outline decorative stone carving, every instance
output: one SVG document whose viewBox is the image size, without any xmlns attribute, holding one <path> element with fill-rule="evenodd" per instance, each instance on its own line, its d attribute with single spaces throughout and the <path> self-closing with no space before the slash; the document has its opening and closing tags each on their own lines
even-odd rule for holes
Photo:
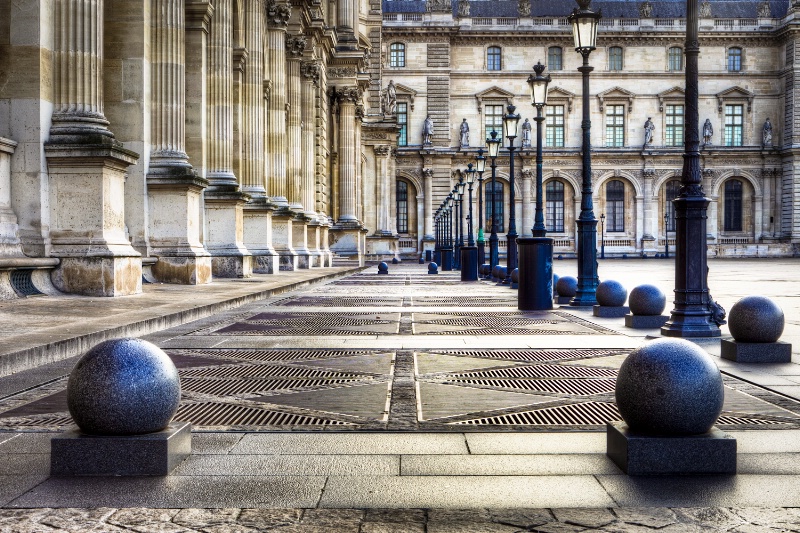
<svg viewBox="0 0 800 533">
<path fill-rule="evenodd" d="M 469 147 L 470 140 L 469 135 L 470 130 L 466 118 L 464 118 L 460 127 L 460 147 Z"/>
<path fill-rule="evenodd" d="M 531 144 L 532 126 L 529 120 L 526 118 L 522 126 L 522 148 L 530 148 Z"/>
<path fill-rule="evenodd" d="M 329 78 L 340 78 L 355 77 L 357 73 L 356 69 L 353 67 L 331 67 L 327 69 L 327 73 Z"/>
<path fill-rule="evenodd" d="M 426 5 L 426 11 L 430 13 L 450 13 L 452 8 L 450 0 L 427 0 Z"/>
<path fill-rule="evenodd" d="M 286 53 L 288 59 L 299 59 L 305 50 L 307 41 L 307 37 L 304 35 L 286 35 Z"/>
<path fill-rule="evenodd" d="M 286 27 L 291 16 L 291 7 L 287 4 L 283 3 L 279 3 L 275 0 L 267 0 L 265 5 L 267 20 L 267 24 L 272 27 L 280 28 L 284 28 Z"/>
<path fill-rule="evenodd" d="M 762 146 L 765 148 L 769 148 L 773 146 L 773 128 L 769 118 L 767 118 L 763 126 L 762 131 Z"/>
<path fill-rule="evenodd" d="M 459 0 L 458 5 L 458 17 L 470 17 L 470 5 L 469 0 Z"/>
<path fill-rule="evenodd" d="M 422 172 L 423 176 L 427 179 L 429 179 L 433 178 L 434 173 L 434 169 L 426 168 L 422 170 Z"/>
<path fill-rule="evenodd" d="M 650 1 L 644 1 L 639 6 L 639 12 L 640 18 L 644 18 L 647 19 L 651 18 L 653 6 Z"/>
<path fill-rule="evenodd" d="M 355 104 L 361 99 L 362 93 L 361 89 L 358 87 L 340 87 L 332 89 L 332 93 L 338 102 L 342 103 L 347 102 Z"/>
<path fill-rule="evenodd" d="M 704 0 L 700 5 L 699 10 L 699 18 L 712 18 L 711 4 L 708 0 Z"/>
<path fill-rule="evenodd" d="M 653 143 L 653 137 L 655 129 L 655 125 L 652 121 L 652 117 L 648 117 L 648 118 L 644 125 L 644 140 L 643 149 L 645 149 L 648 145 Z"/>
<path fill-rule="evenodd" d="M 423 124 L 422 132 L 423 138 L 423 145 L 428 145 L 432 144 L 432 137 L 434 133 L 434 124 L 432 118 L 429 116 L 427 116 Z"/>
<path fill-rule="evenodd" d="M 709 118 L 704 123 L 702 128 L 703 140 L 703 145 L 710 145 L 713 143 L 711 142 L 713 135 L 713 127 Z"/>
<path fill-rule="evenodd" d="M 770 0 L 764 0 L 758 5 L 757 12 L 757 18 L 771 18 L 772 16 L 771 11 Z"/>
<path fill-rule="evenodd" d="M 531 5 L 530 0 L 519 0 L 517 8 L 519 18 L 520 17 L 531 17 Z"/>
<path fill-rule="evenodd" d="M 386 90 L 385 111 L 386 113 L 393 114 L 395 113 L 397 101 L 397 91 L 393 81 L 394 80 L 390 80 Z"/>
<path fill-rule="evenodd" d="M 365 132 L 363 133 L 362 134 L 362 138 L 368 140 L 386 140 L 388 136 L 384 133 L 376 132 Z"/>
<path fill-rule="evenodd" d="M 319 64 L 315 61 L 303 61 L 301 64 L 301 75 L 306 79 L 313 82 L 315 86 L 319 86 L 320 76 L 321 72 L 321 68 Z"/>
<path fill-rule="evenodd" d="M 389 156 L 391 147 L 388 145 L 375 145 L 374 150 L 377 156 L 384 157 Z"/>
</svg>

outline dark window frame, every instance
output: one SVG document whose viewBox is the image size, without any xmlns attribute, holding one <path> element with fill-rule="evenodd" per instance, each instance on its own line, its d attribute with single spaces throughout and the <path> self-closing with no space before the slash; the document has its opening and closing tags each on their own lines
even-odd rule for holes
<svg viewBox="0 0 800 533">
<path fill-rule="evenodd" d="M 557 180 L 550 180 L 545 187 L 545 222 L 547 231 L 551 233 L 562 233 L 566 230 L 564 228 L 565 212 L 565 187 L 564 182 Z"/>
<path fill-rule="evenodd" d="M 743 232 L 743 199 L 744 185 L 741 179 L 735 179 L 726 180 L 724 192 L 725 196 L 724 203 L 724 223 L 723 227 L 725 232 Z"/>
<path fill-rule="evenodd" d="M 487 66 L 488 71 L 502 71 L 502 48 L 498 46 L 491 46 L 487 48 L 486 56 Z"/>
<path fill-rule="evenodd" d="M 606 182 L 606 217 L 605 232 L 610 232 L 617 233 L 625 231 L 625 186 L 623 181 L 616 179 Z"/>
<path fill-rule="evenodd" d="M 486 204 L 485 209 L 486 210 L 485 217 L 486 225 L 485 232 L 490 234 L 492 226 L 492 217 L 493 209 L 497 209 L 497 218 L 498 222 L 497 233 L 502 233 L 505 231 L 504 220 L 504 183 L 498 180 L 495 181 L 495 187 L 493 190 L 491 179 L 484 183 Z"/>
<path fill-rule="evenodd" d="M 398 234 L 408 234 L 409 212 L 408 192 L 409 186 L 407 182 L 402 180 L 397 180 L 396 185 L 396 228 Z"/>
<path fill-rule="evenodd" d="M 406 65 L 406 47 L 405 43 L 399 42 L 395 42 L 390 44 L 390 61 L 389 66 L 393 68 L 404 68 Z"/>
</svg>

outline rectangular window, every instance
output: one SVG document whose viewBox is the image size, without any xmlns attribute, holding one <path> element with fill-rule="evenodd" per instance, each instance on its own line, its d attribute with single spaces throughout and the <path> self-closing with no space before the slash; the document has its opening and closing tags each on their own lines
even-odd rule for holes
<svg viewBox="0 0 800 533">
<path fill-rule="evenodd" d="M 667 146 L 683 146 L 684 142 L 684 105 L 666 105 L 666 136 L 665 140 Z"/>
<path fill-rule="evenodd" d="M 408 142 L 407 137 L 407 103 L 397 103 L 396 108 L 396 114 L 397 124 L 400 129 L 398 136 L 398 146 L 407 146 Z"/>
<path fill-rule="evenodd" d="M 606 147 L 624 147 L 624 130 L 625 124 L 624 109 L 624 105 L 608 105 L 606 108 Z"/>
<path fill-rule="evenodd" d="M 397 232 L 401 234 L 408 234 L 408 183 L 398 180 L 396 188 Z"/>
<path fill-rule="evenodd" d="M 500 139 L 502 144 L 503 124 L 503 105 L 487 105 L 485 108 L 485 131 L 487 139 L 492 131 L 497 131 L 498 135 L 497 138 Z"/>
<path fill-rule="evenodd" d="M 608 57 L 609 71 L 621 71 L 623 67 L 623 49 L 620 47 L 609 47 Z"/>
<path fill-rule="evenodd" d="M 565 146 L 565 138 L 564 105 L 548 105 L 546 108 L 546 133 L 545 146 L 559 148 Z"/>
<path fill-rule="evenodd" d="M 550 47 L 548 50 L 548 62 L 547 66 L 550 71 L 555 71 L 562 70 L 562 48 L 558 47 Z"/>
<path fill-rule="evenodd" d="M 725 105 L 725 119 L 724 146 L 743 146 L 743 105 Z"/>
<path fill-rule="evenodd" d="M 498 47 L 489 47 L 487 51 L 487 70 L 493 71 L 497 71 L 501 70 L 501 49 Z"/>
</svg>

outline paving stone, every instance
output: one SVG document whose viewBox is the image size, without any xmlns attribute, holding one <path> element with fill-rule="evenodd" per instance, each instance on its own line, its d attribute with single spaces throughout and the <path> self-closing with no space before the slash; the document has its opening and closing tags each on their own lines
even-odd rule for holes
<svg viewBox="0 0 800 533">
<path fill-rule="evenodd" d="M 400 475 L 400 457 L 395 455 L 204 455 L 189 458 L 174 471 L 174 475 L 209 475 L 218 476 L 237 475 L 241 476 L 286 475 L 318 476 L 333 475 Z"/>
<path fill-rule="evenodd" d="M 623 473 L 607 456 L 598 454 L 571 455 L 512 455 L 426 456 L 402 456 L 401 475 L 458 475 L 469 476 L 492 475 L 543 475 L 618 474 Z"/>
<path fill-rule="evenodd" d="M 672 510 L 664 508 L 649 507 L 641 508 L 636 508 L 620 507 L 612 510 L 619 520 L 628 524 L 640 525 L 652 528 L 662 528 L 666 526 L 677 522 L 677 518 Z"/>
<path fill-rule="evenodd" d="M 517 527 L 530 528 L 556 521 L 552 513 L 546 509 L 532 509 L 528 510 L 522 509 L 491 509 L 489 512 L 494 522 Z"/>
<path fill-rule="evenodd" d="M 573 509 L 566 508 L 562 509 L 553 509 L 554 515 L 559 521 L 588 528 L 599 528 L 614 522 L 617 518 L 607 509 Z"/>
<path fill-rule="evenodd" d="M 800 509 L 794 508 L 761 508 L 745 507 L 743 508 L 735 508 L 729 510 L 734 514 L 750 524 L 778 527 L 790 527 L 795 524 L 795 528 L 800 529 Z"/>
<path fill-rule="evenodd" d="M 140 507 L 136 508 L 130 508 L 120 509 L 114 512 L 107 520 L 109 524 L 124 526 L 132 526 L 137 525 L 152 524 L 171 521 L 180 511 L 180 509 L 158 509 Z"/>
<path fill-rule="evenodd" d="M 302 511 L 298 509 L 242 509 L 238 517 L 237 522 L 243 526 L 258 529 L 265 529 L 281 527 L 287 525 L 299 523 L 302 515 Z"/>
<path fill-rule="evenodd" d="M 62 529 L 68 531 L 80 531 L 91 528 L 99 522 L 104 521 L 117 511 L 111 508 L 96 508 L 92 509 L 68 508 L 66 509 L 55 509 L 40 518 L 37 522 L 58 529 Z M 116 531 L 120 530 L 114 526 L 108 526 Z"/>
<path fill-rule="evenodd" d="M 188 527 L 207 527 L 222 524 L 230 524 L 235 523 L 241 511 L 239 508 L 219 508 L 215 509 L 183 509 L 171 519 L 176 524 Z"/>
<path fill-rule="evenodd" d="M 231 454 L 288 454 L 292 455 L 315 454 L 448 454 L 466 454 L 468 450 L 462 434 L 427 434 L 403 433 L 381 434 L 348 433 L 272 434 L 248 434 L 231 450 Z"/>
<path fill-rule="evenodd" d="M 427 519 L 425 510 L 419 509 L 366 509 L 363 521 L 365 524 L 371 522 L 396 523 L 415 523 L 424 524 Z"/>
<path fill-rule="evenodd" d="M 199 528 L 204 533 L 257 533 L 260 531 L 257 529 L 247 527 L 237 524 L 220 524 L 206 527 Z"/>
<path fill-rule="evenodd" d="M 304 525 L 335 527 L 342 525 L 356 525 L 360 524 L 364 517 L 364 511 L 359 509 L 307 509 L 303 514 L 301 522 Z"/>
<path fill-rule="evenodd" d="M 241 439 L 245 435 L 242 433 L 222 433 L 218 432 L 208 433 L 205 432 L 201 433 L 196 432 L 192 434 L 192 455 L 209 454 L 224 454 L 229 452 Z"/>
<path fill-rule="evenodd" d="M 473 522 L 477 521 L 484 522 L 492 522 L 492 515 L 488 509 L 459 509 L 430 509 L 428 512 L 428 524 L 439 522 L 451 523 L 458 522 Z"/>
<path fill-rule="evenodd" d="M 537 533 L 574 533 L 588 531 L 585 527 L 562 523 L 560 522 L 553 522 L 543 525 L 534 527 L 533 531 Z"/>
<path fill-rule="evenodd" d="M 521 530 L 514 526 L 510 526 L 489 522 L 485 522 L 465 523 L 429 523 L 426 529 L 426 533 L 515 533 Z"/>
<path fill-rule="evenodd" d="M 368 522 L 360 525 L 359 533 L 427 533 L 434 530 L 428 529 L 427 530 L 425 524 L 413 523 L 378 522 L 377 522 Z"/>
<path fill-rule="evenodd" d="M 570 432 L 560 432 L 558 433 L 521 433 L 507 434 L 485 433 L 467 433 L 466 438 L 471 454 L 606 454 L 606 433 Z"/>
</svg>

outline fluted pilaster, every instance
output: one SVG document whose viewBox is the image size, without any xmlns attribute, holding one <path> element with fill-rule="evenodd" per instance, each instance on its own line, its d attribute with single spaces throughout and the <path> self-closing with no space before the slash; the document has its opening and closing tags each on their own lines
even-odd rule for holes
<svg viewBox="0 0 800 533">
<path fill-rule="evenodd" d="M 306 37 L 302 35 L 286 35 L 286 53 L 287 65 L 286 69 L 287 85 L 287 97 L 288 109 L 286 129 L 287 137 L 287 198 L 292 209 L 299 210 L 303 209 L 302 198 L 302 171 L 303 161 L 301 153 L 302 135 L 301 121 L 302 113 L 301 82 L 301 60 L 306 44 Z"/>
<path fill-rule="evenodd" d="M 263 170 L 265 153 L 264 134 L 264 90 L 263 85 L 265 76 L 264 69 L 264 0 L 252 0 L 245 4 L 246 14 L 245 46 L 248 51 L 248 63 L 244 78 L 242 101 L 242 128 L 245 134 L 242 138 L 242 156 L 240 181 L 245 191 L 256 197 L 265 196 L 266 192 Z"/>
<path fill-rule="evenodd" d="M 376 145 L 374 149 L 376 160 L 376 169 L 377 173 L 376 180 L 377 224 L 376 234 L 392 234 L 393 232 L 390 223 L 390 213 L 396 210 L 390 205 L 391 195 L 390 186 L 396 182 L 388 177 L 389 161 L 389 156 L 391 152 L 389 145 Z"/>
<path fill-rule="evenodd" d="M 307 215 L 315 216 L 316 201 L 315 172 L 316 161 L 315 156 L 316 151 L 315 140 L 316 118 L 316 107 L 315 103 L 320 77 L 320 68 L 318 63 L 313 61 L 306 61 L 301 64 L 302 87 L 301 92 L 302 106 L 301 120 L 303 125 L 301 149 L 302 159 L 302 172 L 301 201 Z"/>
<path fill-rule="evenodd" d="M 338 138 L 339 166 L 339 217 L 338 222 L 357 222 L 356 206 L 357 190 L 357 182 L 356 167 L 357 163 L 355 126 L 356 120 L 356 105 L 361 99 L 361 90 L 357 87 L 340 87 L 335 90 L 335 95 L 338 100 L 339 108 L 339 134 Z"/>
<path fill-rule="evenodd" d="M 268 112 L 267 137 L 268 145 L 268 192 L 274 202 L 280 206 L 288 206 L 287 194 L 288 189 L 286 160 L 287 156 L 286 111 L 286 29 L 291 13 L 291 9 L 288 5 L 277 3 L 273 0 L 268 0 L 267 5 L 268 42 L 269 54 L 268 77 L 271 82 Z"/>
<path fill-rule="evenodd" d="M 238 184 L 233 171 L 233 58 L 232 27 L 232 0 L 216 0 L 210 31 L 209 54 L 208 143 L 208 168 L 207 177 L 212 187 L 234 187 Z"/>
</svg>

